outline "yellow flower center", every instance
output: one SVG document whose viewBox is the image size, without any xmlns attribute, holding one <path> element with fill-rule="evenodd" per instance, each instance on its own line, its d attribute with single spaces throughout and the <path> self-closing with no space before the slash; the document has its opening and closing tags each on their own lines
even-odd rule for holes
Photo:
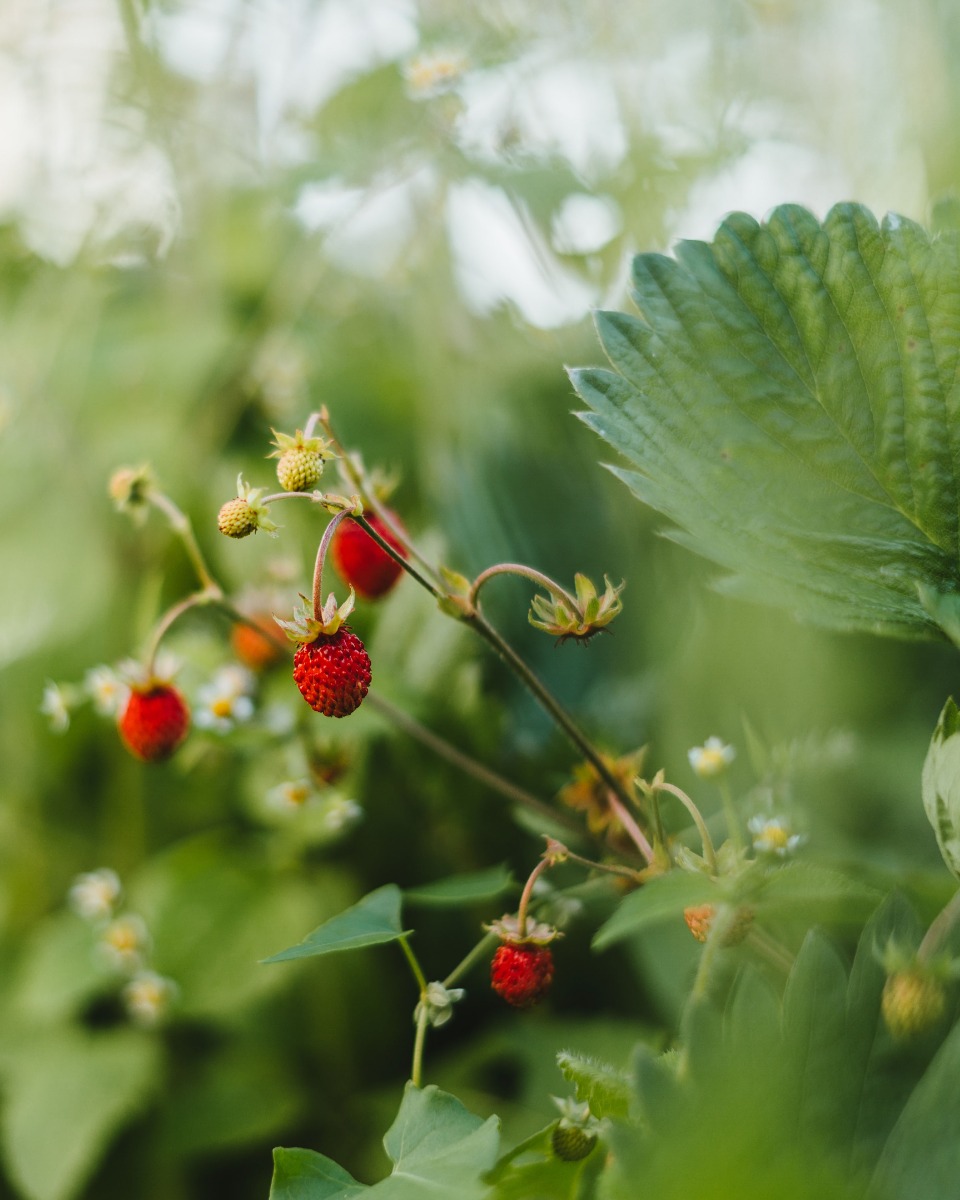
<svg viewBox="0 0 960 1200">
<path fill-rule="evenodd" d="M 788 831 L 781 826 L 773 824 L 770 824 L 764 827 L 761 837 L 764 842 L 774 849 L 783 849 L 787 847 L 789 839 Z"/>
<path fill-rule="evenodd" d="M 218 718 L 229 718 L 232 713 L 232 700 L 228 698 L 217 698 L 210 705 L 211 712 Z"/>
</svg>

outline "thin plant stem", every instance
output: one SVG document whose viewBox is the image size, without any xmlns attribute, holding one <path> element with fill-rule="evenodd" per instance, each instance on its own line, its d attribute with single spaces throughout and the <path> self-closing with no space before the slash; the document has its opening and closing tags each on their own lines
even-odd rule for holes
<svg viewBox="0 0 960 1200">
<path fill-rule="evenodd" d="M 626 807 L 612 791 L 608 791 L 607 799 L 608 803 L 627 833 L 637 846 L 649 865 L 655 861 L 656 856 L 652 846 Z"/>
<path fill-rule="evenodd" d="M 438 600 L 443 597 L 443 592 L 430 581 L 386 540 L 377 531 L 363 515 L 351 517 L 378 545 L 382 549 Z M 409 544 L 404 538 L 403 543 L 405 547 Z"/>
<path fill-rule="evenodd" d="M 190 520 L 176 504 L 161 491 L 150 488 L 147 493 L 147 498 L 167 519 L 171 527 L 181 541 L 195 571 L 203 591 L 208 592 L 220 591 L 219 587 L 210 572 L 195 537 Z"/>
<path fill-rule="evenodd" d="M 917 959 L 922 962 L 929 961 L 939 949 L 954 925 L 960 917 L 960 890 L 958 890 L 944 907 L 931 924 L 921 942 L 917 952 Z"/>
<path fill-rule="evenodd" d="M 575 613 L 578 607 L 575 598 L 561 586 L 545 574 L 533 568 L 518 563 L 501 563 L 490 567 L 479 574 L 473 582 L 468 597 L 468 602 L 471 607 L 475 607 L 480 589 L 489 580 L 499 575 L 510 574 L 530 580 L 547 590 L 556 598 L 568 604 Z"/>
<path fill-rule="evenodd" d="M 407 936 L 403 933 L 398 940 L 413 974 L 422 997 L 425 993 L 428 985 L 425 976 L 415 955 L 411 947 Z"/>
<path fill-rule="evenodd" d="M 653 785 L 656 789 L 666 791 L 680 800 L 691 816 L 698 830 L 701 840 L 705 860 L 711 873 L 715 873 L 717 868 L 716 853 L 714 845 L 708 829 L 698 808 L 688 795 L 677 786 L 663 781 Z"/>
<path fill-rule="evenodd" d="M 642 882 L 642 875 L 632 868 L 617 864 L 597 862 L 577 854 L 564 847 L 565 859 L 591 869 L 624 877 L 638 883 Z"/>
<path fill-rule="evenodd" d="M 579 821 L 564 810 L 556 809 L 473 758 L 441 737 L 376 692 L 369 691 L 365 701 L 378 711 L 400 730 L 413 738 L 473 778 L 510 800 L 553 823 L 562 825 L 579 835 L 584 832 Z"/>
<path fill-rule="evenodd" d="M 526 883 L 523 884 L 523 891 L 520 895 L 520 902 L 517 906 L 517 934 L 521 937 L 526 936 L 527 928 L 527 911 L 533 891 L 534 884 L 546 870 L 550 870 L 551 866 L 556 866 L 557 859 L 547 853 L 533 869 Z"/>
<path fill-rule="evenodd" d="M 428 1021 L 428 1014 L 427 1005 L 422 1003 L 418 1013 L 411 1071 L 411 1082 L 418 1088 L 422 1086 L 423 1059 Z"/>
<path fill-rule="evenodd" d="M 162 639 L 177 620 L 191 609 L 222 600 L 222 594 L 216 584 L 212 582 L 211 587 L 190 595 L 167 610 L 160 619 L 152 632 L 146 656 L 146 667 L 148 674 L 153 675 L 156 658 Z"/>
<path fill-rule="evenodd" d="M 385 507 L 374 503 L 376 499 L 368 482 L 356 468 L 354 461 L 346 451 L 333 430 L 328 411 L 324 405 L 319 412 L 311 415 L 308 425 L 312 430 L 319 421 L 330 442 L 338 452 L 347 476 L 371 507 L 377 510 L 377 515 L 387 529 L 405 548 L 424 570 L 436 579 L 437 573 L 431 564 L 423 557 Z M 382 539 L 367 528 L 367 532 L 393 557 L 397 557 L 395 551 Z M 438 598 L 443 593 L 421 578 L 415 576 L 422 585 L 428 587 Z M 402 564 L 412 574 L 406 561 Z"/>
<path fill-rule="evenodd" d="M 497 934 L 491 932 L 486 934 L 448 975 L 442 982 L 445 988 L 449 988 L 467 973 L 499 940 Z"/>
<path fill-rule="evenodd" d="M 631 798 L 598 751 L 528 665 L 483 616 L 476 610 L 462 618 L 469 624 L 489 643 L 518 676 L 546 711 L 588 762 L 592 765 L 605 785 L 626 805 L 631 804 Z"/>
<path fill-rule="evenodd" d="M 328 524 L 320 543 L 315 562 L 312 596 L 313 615 L 316 620 L 320 620 L 322 616 L 323 603 L 322 594 L 322 576 L 325 557 L 332 538 L 339 524 L 351 514 L 345 509 L 334 515 Z"/>
</svg>

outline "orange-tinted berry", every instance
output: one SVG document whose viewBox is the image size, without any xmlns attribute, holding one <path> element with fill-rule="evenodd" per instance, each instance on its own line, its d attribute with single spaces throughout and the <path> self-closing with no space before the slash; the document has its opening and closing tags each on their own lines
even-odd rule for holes
<svg viewBox="0 0 960 1200">
<path fill-rule="evenodd" d="M 145 687 L 133 687 L 117 724 L 121 739 L 134 756 L 145 762 L 158 762 L 170 757 L 185 738 L 189 728 L 190 716 L 187 704 L 180 692 L 169 684 L 155 683 Z"/>
<path fill-rule="evenodd" d="M 364 599 L 377 599 L 389 592 L 403 574 L 403 568 L 373 540 L 363 528 L 352 520 L 344 520 L 338 527 L 333 536 L 330 551 L 336 568 L 343 579 Z M 402 556 L 407 557 L 402 544 L 375 513 L 369 512 L 365 517 L 375 531 Z M 393 522 L 399 524 L 395 515 L 390 513 Z"/>
</svg>

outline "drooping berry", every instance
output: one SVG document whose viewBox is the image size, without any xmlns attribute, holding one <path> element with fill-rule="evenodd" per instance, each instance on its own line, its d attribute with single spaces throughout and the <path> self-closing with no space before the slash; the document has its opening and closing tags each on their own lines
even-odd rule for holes
<svg viewBox="0 0 960 1200">
<path fill-rule="evenodd" d="M 371 666 L 369 657 L 361 640 L 342 623 L 332 635 L 321 634 L 312 641 L 301 643 L 294 656 L 293 676 L 301 693 L 312 709 L 326 716 L 343 717 L 353 712 L 366 696 L 371 680 Z"/>
<path fill-rule="evenodd" d="M 564 1161 L 572 1162 L 581 1160 L 590 1154 L 597 1142 L 597 1135 L 579 1126 L 561 1121 L 555 1127 L 551 1136 L 551 1146 L 556 1157 Z"/>
<path fill-rule="evenodd" d="M 330 549 L 335 566 L 342 578 L 364 599 L 377 599 L 389 592 L 403 573 L 403 568 L 373 540 L 361 526 L 352 520 L 342 521 L 334 534 Z M 402 544 L 377 514 L 367 511 L 366 519 L 376 532 L 403 557 L 407 555 Z M 401 528 L 398 518 L 389 512 L 390 519 Z"/>
<path fill-rule="evenodd" d="M 881 1011 L 886 1025 L 893 1037 L 899 1040 L 907 1040 L 928 1031 L 940 1022 L 946 1011 L 947 1004 L 945 987 L 938 977 L 915 968 L 900 970 L 888 976 L 883 989 L 881 1001 Z"/>
<path fill-rule="evenodd" d="M 262 502 L 263 488 L 252 488 L 243 482 L 242 476 L 238 476 L 237 485 L 237 496 L 222 505 L 218 514 L 218 529 L 224 535 L 237 539 L 245 537 L 259 530 L 275 535 L 277 527 L 268 514 L 269 506 Z"/>
<path fill-rule="evenodd" d="M 134 756 L 145 762 L 158 762 L 170 757 L 185 738 L 190 724 L 189 709 L 182 694 L 170 684 L 153 681 L 141 686 L 132 686 L 125 706 L 118 719 L 118 728 L 122 741 Z"/>
<path fill-rule="evenodd" d="M 508 1003 L 517 1008 L 528 1008 L 538 1003 L 548 992 L 554 978 L 554 964 L 552 952 L 548 947 L 531 943 L 505 942 L 497 948 L 491 964 L 491 985 L 494 991 Z"/>
</svg>

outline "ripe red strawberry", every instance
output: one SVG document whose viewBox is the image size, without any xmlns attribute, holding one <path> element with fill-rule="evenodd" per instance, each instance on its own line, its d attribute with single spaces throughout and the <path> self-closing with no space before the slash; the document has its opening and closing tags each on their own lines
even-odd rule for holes
<svg viewBox="0 0 960 1200">
<path fill-rule="evenodd" d="M 552 951 L 545 946 L 532 943 L 503 942 L 496 951 L 491 964 L 491 985 L 494 991 L 514 1007 L 527 1008 L 537 1004 L 549 990 L 554 974 L 554 965 Z"/>
<path fill-rule="evenodd" d="M 338 718 L 349 715 L 358 707 L 367 693 L 371 679 L 371 663 L 362 641 L 342 623 L 333 634 L 319 634 L 313 641 L 300 643 L 294 657 L 293 677 L 304 699 L 317 713 Z"/>
<path fill-rule="evenodd" d="M 189 709 L 181 693 L 171 685 L 153 680 L 144 685 L 132 686 L 128 700 L 119 718 L 118 727 L 121 739 L 134 756 L 145 762 L 158 762 L 170 757 L 186 736 L 190 721 Z"/>
<path fill-rule="evenodd" d="M 334 533 L 330 548 L 334 563 L 341 577 L 364 599 L 377 599 L 389 592 L 403 572 L 403 568 L 380 547 L 361 526 L 350 519 L 341 523 Z M 368 512 L 365 517 L 375 531 L 402 556 L 406 557 L 403 545 L 374 512 Z M 399 527 L 399 522 L 394 513 L 388 514 Z"/>
</svg>

